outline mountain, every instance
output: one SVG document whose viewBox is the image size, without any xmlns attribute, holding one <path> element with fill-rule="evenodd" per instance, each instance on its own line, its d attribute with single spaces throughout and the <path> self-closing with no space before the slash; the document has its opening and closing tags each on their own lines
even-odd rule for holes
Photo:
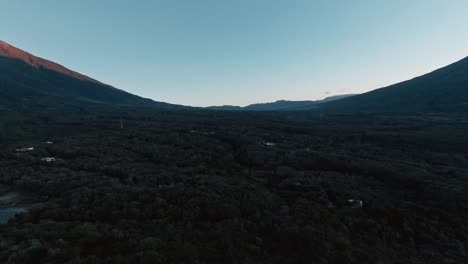
<svg viewBox="0 0 468 264">
<path fill-rule="evenodd" d="M 89 77 L 76 72 L 70 70 L 59 64 L 37 57 L 24 51 L 12 46 L 5 42 L 0 40 L 0 56 L 9 58 L 13 58 L 18 59 L 28 64 L 33 67 L 46 69 L 58 72 L 75 78 L 81 80 L 88 81 L 96 83 L 101 83 Z"/>
<path fill-rule="evenodd" d="M 54 62 L 43 59 L 12 46 L 5 42 L 0 41 L 0 107 L 27 110 L 50 108 L 91 107 L 133 107 L 137 106 L 141 107 L 162 108 L 179 108 L 180 106 L 159 102 L 137 96 L 103 83 L 84 75 L 71 70 Z"/>
<path fill-rule="evenodd" d="M 343 99 L 338 101 L 330 102 L 320 105 L 321 109 L 332 111 L 357 112 L 464 112 L 468 112 L 468 57 L 459 61 L 419 77 L 382 88 L 366 93 Z"/>
<path fill-rule="evenodd" d="M 221 106 L 215 106 L 207 107 L 207 109 L 216 110 L 242 111 L 265 111 L 288 110 L 304 110 L 308 109 L 315 108 L 320 104 L 333 101 L 338 100 L 352 96 L 354 94 L 347 94 L 343 95 L 330 96 L 322 100 L 312 101 L 293 101 L 281 100 L 273 102 L 268 103 L 264 103 L 252 104 L 244 107 L 227 105 Z"/>
</svg>

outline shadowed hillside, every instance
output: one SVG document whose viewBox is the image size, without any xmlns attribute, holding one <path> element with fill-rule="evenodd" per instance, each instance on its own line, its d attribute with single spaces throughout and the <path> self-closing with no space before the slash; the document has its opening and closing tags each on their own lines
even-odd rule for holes
<svg viewBox="0 0 468 264">
<path fill-rule="evenodd" d="M 179 106 L 158 102 L 140 97 L 99 82 L 93 79 L 70 70 L 60 65 L 34 56 L 11 46 L 3 42 L 0 42 L 0 102 L 11 109 L 24 110 L 34 110 L 38 108 L 50 108 L 94 105 L 96 107 L 137 106 L 164 108 L 177 108 Z"/>
<path fill-rule="evenodd" d="M 468 57 L 455 63 L 422 76 L 363 94 L 328 103 L 321 105 L 322 109 L 334 111 L 345 111 L 388 112 L 468 112 Z"/>
</svg>

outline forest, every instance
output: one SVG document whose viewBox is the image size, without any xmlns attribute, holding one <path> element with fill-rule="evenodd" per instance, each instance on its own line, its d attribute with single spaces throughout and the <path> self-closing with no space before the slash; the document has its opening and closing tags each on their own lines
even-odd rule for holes
<svg viewBox="0 0 468 264">
<path fill-rule="evenodd" d="M 37 116 L 3 115 L 0 120 L 0 211 L 15 208 L 25 209 L 0 225 L 0 263 L 304 263 L 468 263 L 468 116 L 452 114 L 333 114 L 316 111 L 252 112 L 209 111 L 205 110 L 127 111 L 123 108 L 121 112 L 77 112 L 73 115 Z"/>
</svg>

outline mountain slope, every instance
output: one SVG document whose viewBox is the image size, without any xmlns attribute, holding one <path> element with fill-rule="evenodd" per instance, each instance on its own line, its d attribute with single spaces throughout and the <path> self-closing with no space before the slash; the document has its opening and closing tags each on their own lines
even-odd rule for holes
<svg viewBox="0 0 468 264">
<path fill-rule="evenodd" d="M 57 105 L 87 105 L 92 104 L 106 107 L 127 106 L 140 106 L 162 108 L 176 108 L 179 106 L 154 101 L 134 95 L 105 84 L 86 76 L 68 69 L 56 63 L 37 57 L 10 45 L 0 40 L 0 102 L 10 106 L 25 106 L 34 105 L 46 107 Z"/>
<path fill-rule="evenodd" d="M 366 93 L 337 101 L 323 104 L 319 107 L 325 110 L 336 111 L 343 111 L 384 112 L 468 112 L 468 57 L 452 64 L 416 78 Z"/>
<path fill-rule="evenodd" d="M 89 81 L 97 83 L 101 83 L 89 77 L 73 71 L 68 69 L 63 66 L 51 61 L 46 60 L 35 56 L 31 54 L 12 46 L 5 42 L 0 40 L 0 56 L 5 57 L 18 59 L 34 67 L 38 68 L 42 68 L 58 72 L 63 74 L 68 75 L 77 79 Z"/>
<path fill-rule="evenodd" d="M 288 110 L 303 110 L 317 107 L 317 105 L 324 103 L 342 99 L 348 97 L 353 96 L 353 94 L 347 94 L 345 95 L 341 95 L 331 96 L 326 98 L 322 100 L 312 101 L 306 100 L 308 101 L 295 101 L 281 100 L 273 102 L 267 103 L 262 103 L 252 104 L 244 107 L 227 105 L 223 106 L 214 106 L 208 107 L 208 109 L 215 110 L 220 110 L 243 111 L 265 111 Z"/>
</svg>

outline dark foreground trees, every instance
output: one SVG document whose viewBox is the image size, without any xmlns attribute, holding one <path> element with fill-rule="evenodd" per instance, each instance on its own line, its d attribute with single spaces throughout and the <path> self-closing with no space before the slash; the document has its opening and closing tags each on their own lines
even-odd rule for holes
<svg viewBox="0 0 468 264">
<path fill-rule="evenodd" d="M 36 122 L 15 124 L 8 130 L 21 133 L 2 133 L 7 140 L 0 152 L 0 180 L 5 188 L 18 191 L 28 198 L 24 203 L 42 204 L 0 227 L 0 259 L 2 263 L 445 263 L 464 263 L 467 259 L 468 246 L 467 211 L 468 150 L 467 125 L 456 120 L 437 121 L 421 116 L 327 116 L 327 120 L 318 120 L 313 114 L 296 112 L 293 121 L 284 113 L 245 114 L 239 113 L 167 113 L 152 117 L 137 115 L 127 117 L 126 128 L 121 131 L 112 117 L 95 117 L 91 120 L 77 119 L 72 122 L 48 120 L 47 124 Z M 25 145 L 35 145 L 35 152 L 15 153 L 15 148 Z M 42 162 L 41 157 L 56 157 L 56 162 Z M 350 199 L 363 201 L 363 207 L 356 206 Z M 44 144 L 44 140 L 53 140 L 55 144 Z"/>
</svg>

